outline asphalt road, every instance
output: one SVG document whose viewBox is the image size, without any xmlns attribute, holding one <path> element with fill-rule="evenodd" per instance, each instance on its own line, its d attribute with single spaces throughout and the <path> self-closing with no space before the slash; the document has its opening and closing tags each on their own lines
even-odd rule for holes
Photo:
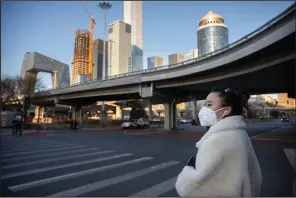
<svg viewBox="0 0 296 198">
<path fill-rule="evenodd" d="M 253 123 L 247 124 L 247 130 L 249 134 L 249 136 L 252 136 L 267 132 L 280 128 L 285 127 L 291 126 L 295 127 L 296 123 L 296 120 L 294 119 L 289 122 L 283 123 L 278 119 L 279 120 L 273 120 L 255 123 Z M 193 126 L 190 124 L 180 124 L 178 127 L 178 129 L 188 132 L 206 132 L 206 130 L 205 128 L 198 125 L 194 126 Z"/>
<path fill-rule="evenodd" d="M 81 196 L 86 197 L 93 196 L 97 197 L 148 196 L 158 196 L 162 197 L 173 196 L 178 196 L 174 188 L 175 179 L 189 157 L 196 154 L 195 139 L 172 138 L 164 136 L 140 135 L 130 135 L 121 133 L 95 132 L 65 132 L 57 131 L 54 135 L 42 136 L 32 136 L 14 137 L 10 136 L 2 137 L 1 156 L 2 196 L 24 197 L 35 196 Z M 263 181 L 262 196 L 292 196 L 292 181 L 295 177 L 295 173 L 284 152 L 282 146 L 271 144 L 265 144 L 253 143 L 263 174 Z M 249 126 L 249 133 L 262 133 L 284 125 L 274 123 L 259 126 L 255 124 Z"/>
</svg>

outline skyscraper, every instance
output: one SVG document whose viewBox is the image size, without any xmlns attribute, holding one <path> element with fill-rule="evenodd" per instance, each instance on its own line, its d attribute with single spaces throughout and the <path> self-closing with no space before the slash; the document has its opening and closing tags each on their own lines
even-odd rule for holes
<svg viewBox="0 0 296 198">
<path fill-rule="evenodd" d="M 78 76 L 84 76 L 85 80 L 89 74 L 89 68 L 88 64 L 89 60 L 89 38 L 90 34 L 88 30 L 78 30 L 76 31 L 75 42 L 74 53 L 72 65 L 72 71 L 71 84 L 79 83 L 78 82 Z"/>
<path fill-rule="evenodd" d="M 169 65 L 176 64 L 184 61 L 184 55 L 180 53 L 177 53 L 169 55 L 168 60 L 169 58 Z"/>
<path fill-rule="evenodd" d="M 103 40 L 101 39 L 96 39 L 93 43 L 93 79 L 96 80 L 96 79 L 101 80 L 103 76 Z M 105 74 L 106 78 L 108 75 L 108 52 L 105 55 L 105 62 L 106 67 Z M 106 42 L 106 49 L 109 49 L 108 48 L 108 42 Z M 105 50 L 107 51 L 109 50 Z"/>
<path fill-rule="evenodd" d="M 142 1 L 124 1 L 124 22 L 131 25 L 131 35 L 132 55 L 132 71 L 144 70 L 143 69 L 143 47 L 142 26 Z"/>
<path fill-rule="evenodd" d="M 27 78 L 35 80 L 38 72 L 42 72 L 51 73 L 52 77 L 52 88 L 59 88 L 66 87 L 70 85 L 70 78 L 69 65 L 63 63 L 39 53 L 35 52 L 26 52 L 22 63 L 21 76 L 23 78 Z"/>
<path fill-rule="evenodd" d="M 198 57 L 198 51 L 195 47 L 194 49 L 191 49 L 188 53 L 183 56 L 185 56 L 185 60 L 188 60 L 193 59 Z"/>
<path fill-rule="evenodd" d="M 109 25 L 108 30 L 109 33 L 108 38 L 108 76 L 116 75 L 124 73 L 131 72 L 132 71 L 131 58 L 131 25 L 124 22 L 120 20 L 119 20 Z"/>
<path fill-rule="evenodd" d="M 228 31 L 227 27 L 224 23 L 224 19 L 219 15 L 213 12 L 214 11 L 209 11 L 200 21 L 198 31 L 197 29 L 198 56 L 202 56 L 206 54 L 210 53 L 222 48 L 227 45 L 229 41 L 228 36 Z"/>
<path fill-rule="evenodd" d="M 153 56 L 155 57 L 151 57 L 147 58 L 147 68 L 150 69 L 163 66 L 163 58 L 159 56 Z"/>
</svg>

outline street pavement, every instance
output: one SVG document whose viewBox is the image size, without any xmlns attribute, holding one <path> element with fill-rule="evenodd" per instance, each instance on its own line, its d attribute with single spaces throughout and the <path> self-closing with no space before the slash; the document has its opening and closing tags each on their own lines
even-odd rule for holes
<svg viewBox="0 0 296 198">
<path fill-rule="evenodd" d="M 51 131 L 45 135 L 32 135 L 26 134 L 22 137 L 8 136 L 2 136 L 1 153 L 1 170 L 2 196 L 24 197 L 35 196 L 79 196 L 88 197 L 115 196 L 159 197 L 178 196 L 174 188 L 176 177 L 189 157 L 196 154 L 195 143 L 199 138 L 180 138 L 185 132 L 178 135 L 150 135 L 146 133 L 135 135 L 120 132 L 72 131 L 62 131 Z M 263 178 L 262 196 L 293 196 L 293 181 L 295 173 L 284 149 L 287 149 L 285 144 L 266 144 L 253 141 L 253 145 L 262 170 Z M 266 133 L 276 129 L 285 132 L 292 129 L 284 126 L 291 126 L 278 123 L 269 123 L 271 124 L 259 125 L 253 124 L 248 127 L 250 136 Z"/>
</svg>

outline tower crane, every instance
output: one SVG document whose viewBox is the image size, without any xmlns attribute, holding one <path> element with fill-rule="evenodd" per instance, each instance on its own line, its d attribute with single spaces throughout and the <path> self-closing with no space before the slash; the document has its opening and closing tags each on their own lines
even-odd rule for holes
<svg viewBox="0 0 296 198">
<path fill-rule="evenodd" d="M 89 46 L 89 79 L 92 80 L 93 74 L 93 31 L 96 24 L 94 19 L 89 13 L 85 5 L 83 3 L 81 4 L 84 10 L 88 16 L 90 20 L 90 29 Z"/>
<path fill-rule="evenodd" d="M 67 29 L 76 33 L 76 29 L 70 27 L 60 24 L 61 27 Z"/>
</svg>

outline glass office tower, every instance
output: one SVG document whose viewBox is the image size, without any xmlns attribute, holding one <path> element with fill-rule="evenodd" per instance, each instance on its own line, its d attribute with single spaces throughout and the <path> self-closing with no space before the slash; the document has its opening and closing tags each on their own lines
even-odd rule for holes
<svg viewBox="0 0 296 198">
<path fill-rule="evenodd" d="M 206 16 L 205 16 L 200 20 L 199 27 L 197 31 L 197 39 L 198 55 L 199 57 L 204 55 L 218 50 L 228 45 L 229 40 L 228 35 L 228 29 L 226 25 L 224 23 L 224 19 L 219 15 L 211 11 L 209 11 Z"/>
</svg>

